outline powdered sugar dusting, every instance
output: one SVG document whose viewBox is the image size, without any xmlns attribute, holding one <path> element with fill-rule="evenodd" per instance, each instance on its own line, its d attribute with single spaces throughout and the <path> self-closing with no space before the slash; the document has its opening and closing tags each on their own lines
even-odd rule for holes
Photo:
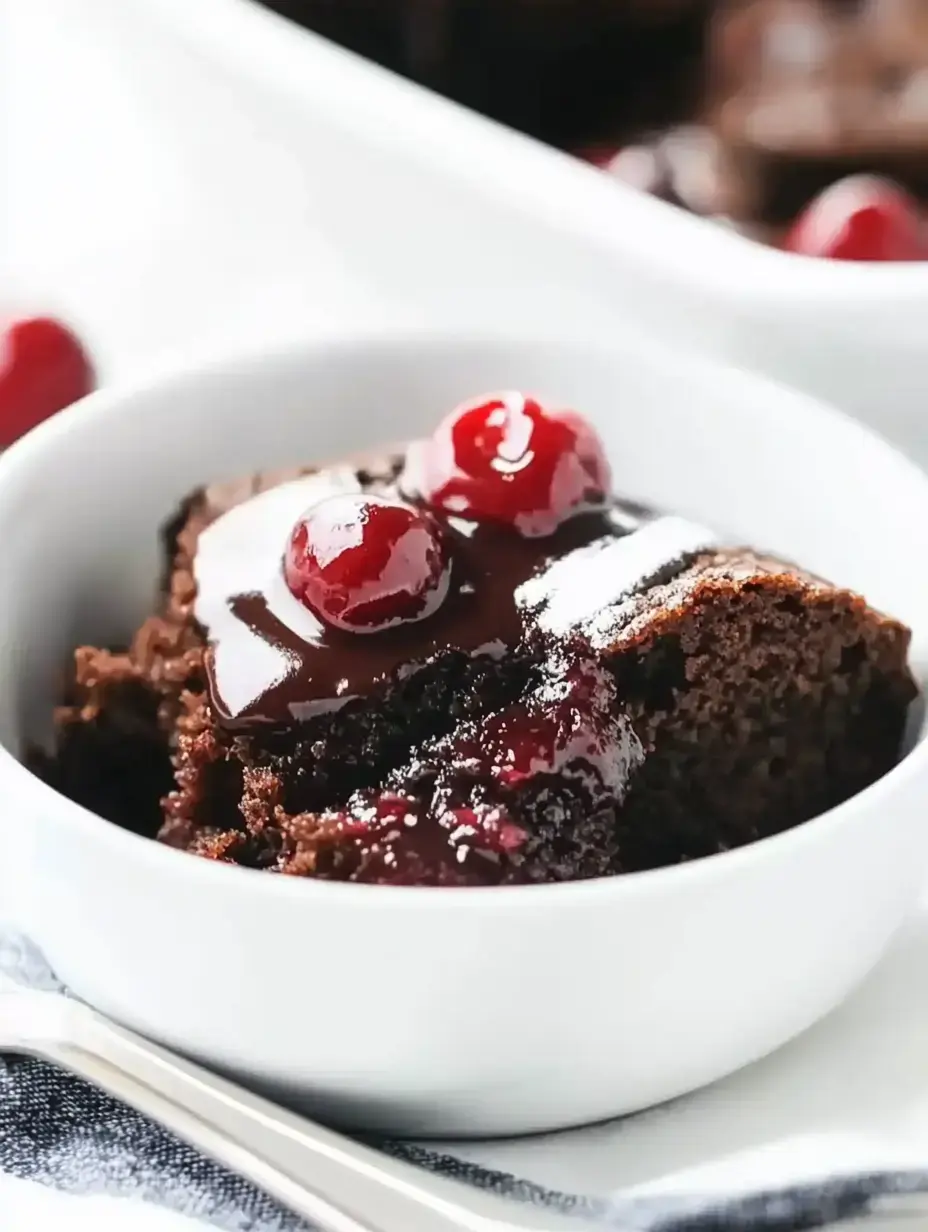
<svg viewBox="0 0 928 1232">
<path fill-rule="evenodd" d="M 615 623 L 615 607 L 627 596 L 645 586 L 663 570 L 719 543 L 716 534 L 704 527 L 678 517 L 668 516 L 647 523 L 633 533 L 620 538 L 601 539 L 554 562 L 540 574 L 523 584 L 517 593 L 517 603 L 533 613 L 540 630 L 561 637 L 578 630 L 598 638 L 597 629 Z"/>
</svg>

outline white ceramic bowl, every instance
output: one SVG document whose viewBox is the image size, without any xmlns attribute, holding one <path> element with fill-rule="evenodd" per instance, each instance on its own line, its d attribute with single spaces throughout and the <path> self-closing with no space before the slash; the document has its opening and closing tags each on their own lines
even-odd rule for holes
<svg viewBox="0 0 928 1232">
<path fill-rule="evenodd" d="M 24 923 L 75 992 L 149 1035 L 347 1123 L 422 1135 L 502 1134 L 571 1125 L 638 1109 L 708 1082 L 772 1050 L 834 1007 L 875 963 L 918 892 L 928 855 L 928 747 L 919 731 L 905 760 L 879 783 L 834 811 L 779 837 L 718 857 L 640 875 L 558 886 L 455 891 L 313 883 L 211 864 L 123 832 L 58 796 L 16 762 L 25 739 L 46 732 L 60 667 L 77 639 L 123 636 L 149 607 L 158 562 L 156 529 L 181 496 L 203 479 L 340 452 L 426 430 L 447 407 L 477 391 L 516 384 L 585 409 L 608 441 L 618 487 L 778 551 L 858 589 L 912 626 L 918 672 L 928 664 L 928 593 L 918 563 L 928 558 L 928 479 L 888 446 L 836 412 L 758 378 L 682 359 L 629 337 L 603 350 L 542 340 L 522 344 L 398 337 L 312 345 L 226 362 L 91 398 L 38 429 L 0 459 L 0 787 L 6 800 L 7 866 L 22 870 Z"/>
<path fill-rule="evenodd" d="M 81 21 L 99 21 L 101 36 L 131 66 L 133 94 L 162 109 L 194 97 L 176 123 L 216 131 L 235 126 L 243 160 L 276 191 L 277 203 L 262 221 L 276 229 L 289 226 L 293 265 L 298 268 L 305 245 L 297 220 L 309 216 L 328 231 L 334 246 L 377 287 L 392 287 L 434 319 L 454 317 L 473 326 L 517 324 L 605 334 L 632 317 L 669 340 L 776 376 L 848 408 L 928 464 L 928 427 L 924 407 L 928 362 L 922 327 L 928 311 L 928 264 L 876 265 L 818 261 L 781 254 L 625 188 L 603 175 L 395 77 L 325 42 L 250 0 L 85 0 Z M 67 9 L 69 0 L 47 0 Z"/>
</svg>

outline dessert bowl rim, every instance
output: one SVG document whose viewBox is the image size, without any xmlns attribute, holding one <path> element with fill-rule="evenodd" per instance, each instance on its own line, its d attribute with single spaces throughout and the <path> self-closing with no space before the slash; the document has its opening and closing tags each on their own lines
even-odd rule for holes
<svg viewBox="0 0 928 1232">
<path fill-rule="evenodd" d="M 407 904 L 414 899 L 449 910 L 461 895 L 471 902 L 491 896 L 492 902 L 537 901 L 548 895 L 589 897 L 648 893 L 656 887 L 680 887 L 702 878 L 710 884 L 756 862 L 794 849 L 793 858 L 807 845 L 826 840 L 863 809 L 877 816 L 913 777 L 921 775 L 928 782 L 928 735 L 925 731 L 887 774 L 845 801 L 781 833 L 677 865 L 593 879 L 526 885 L 449 887 L 368 885 L 283 876 L 199 858 L 123 829 L 64 796 L 34 774 L 0 742 L 0 782 L 18 802 L 31 797 L 35 810 L 67 816 L 89 841 L 113 845 L 113 856 L 154 862 L 151 866 L 192 880 L 217 877 L 261 894 L 318 895 L 349 902 L 375 894 Z M 584 345 L 537 334 L 504 338 L 439 328 L 416 330 L 401 327 L 312 338 L 299 337 L 229 353 L 225 351 L 164 366 L 126 383 L 98 390 L 26 434 L 0 457 L 0 493 L 18 473 L 36 470 L 47 447 L 77 428 L 104 424 L 110 415 L 121 414 L 138 398 L 155 391 L 165 397 L 195 381 L 294 362 L 305 356 L 408 348 L 461 350 L 560 344 L 580 354 Z M 928 475 L 872 430 L 826 402 L 770 378 L 689 353 L 674 360 L 690 372 L 781 397 L 803 415 L 814 415 L 833 431 L 859 435 L 873 449 L 881 450 L 922 484 L 928 513 Z M 635 348 L 661 356 L 667 349 L 647 339 L 635 339 Z M 926 689 L 915 668 L 921 692 L 909 715 L 922 711 Z M 585 349 L 600 355 L 604 348 L 594 343 Z M 924 621 L 928 627 L 928 595 Z M 4 550 L 0 539 L 0 567 Z"/>
</svg>

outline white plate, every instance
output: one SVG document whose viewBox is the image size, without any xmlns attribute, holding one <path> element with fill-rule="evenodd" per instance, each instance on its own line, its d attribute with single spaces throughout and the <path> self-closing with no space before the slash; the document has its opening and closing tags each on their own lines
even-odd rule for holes
<svg viewBox="0 0 928 1232">
<path fill-rule="evenodd" d="M 584 333 L 608 333 L 620 319 L 635 318 L 669 338 L 766 371 L 839 402 L 928 461 L 928 434 L 923 407 L 928 380 L 928 348 L 922 343 L 928 304 L 928 265 L 879 266 L 824 262 L 786 256 L 622 187 L 590 168 L 499 127 L 339 50 L 248 0 L 86 0 L 122 39 L 127 62 L 136 65 L 160 24 L 162 37 L 193 54 L 196 72 L 211 81 L 214 98 L 239 109 L 244 118 L 273 117 L 270 137 L 280 157 L 280 192 L 304 194 L 337 246 L 377 283 L 402 290 L 447 319 L 450 313 L 480 325 L 553 324 Z M 140 71 L 135 88 L 165 92 L 165 78 L 148 81 Z"/>
<path fill-rule="evenodd" d="M 303 329 L 309 335 L 418 317 L 415 303 L 403 304 L 335 243 L 324 221 L 315 217 L 311 195 L 293 183 L 290 154 L 282 155 L 260 114 L 232 98 L 170 39 L 141 37 L 92 3 L 0 1 L 0 310 L 53 311 L 72 322 L 90 346 L 107 384 L 198 350 L 232 349 Z"/>
</svg>

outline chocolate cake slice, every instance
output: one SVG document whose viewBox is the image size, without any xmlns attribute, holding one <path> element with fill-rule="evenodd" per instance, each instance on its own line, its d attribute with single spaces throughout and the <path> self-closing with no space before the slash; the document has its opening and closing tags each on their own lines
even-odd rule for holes
<svg viewBox="0 0 928 1232">
<path fill-rule="evenodd" d="M 569 880 L 651 868 L 724 851 L 800 823 L 866 787 L 895 764 L 915 685 L 906 663 L 909 631 L 858 596 L 750 549 L 722 546 L 708 529 L 613 497 L 600 442 L 572 412 L 550 412 L 523 395 L 505 394 L 461 408 L 428 440 L 383 463 L 261 475 L 194 493 L 167 531 L 164 600 L 124 653 L 80 648 L 67 702 L 58 715 L 58 750 L 40 769 L 58 789 L 110 818 L 201 856 L 296 875 L 397 884 L 472 885 Z"/>
</svg>

